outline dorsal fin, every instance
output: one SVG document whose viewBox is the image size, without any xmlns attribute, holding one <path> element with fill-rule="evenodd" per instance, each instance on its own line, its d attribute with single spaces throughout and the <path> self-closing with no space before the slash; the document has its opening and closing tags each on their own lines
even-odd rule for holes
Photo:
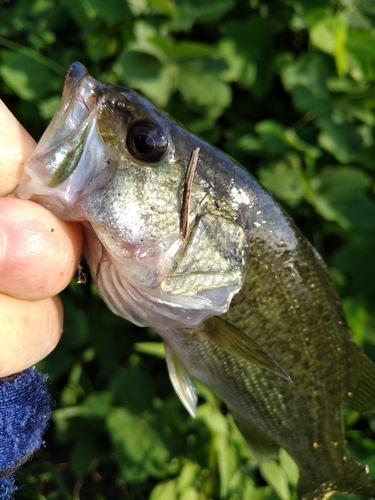
<svg viewBox="0 0 375 500">
<path fill-rule="evenodd" d="M 368 359 L 360 348 L 352 341 L 350 341 L 350 359 L 352 370 L 352 382 L 347 394 L 346 404 L 346 408 L 360 412 L 375 411 L 375 365 Z"/>
</svg>

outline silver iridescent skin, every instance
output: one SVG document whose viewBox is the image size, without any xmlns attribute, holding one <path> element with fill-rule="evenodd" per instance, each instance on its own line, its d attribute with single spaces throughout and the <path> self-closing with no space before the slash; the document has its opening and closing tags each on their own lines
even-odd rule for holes
<svg viewBox="0 0 375 500">
<path fill-rule="evenodd" d="M 173 385 L 188 411 L 194 416 L 197 398 L 191 372 L 225 399 L 250 446 L 258 456 L 272 456 L 282 446 L 290 453 L 300 467 L 299 497 L 305 499 L 320 498 L 334 490 L 375 496 L 375 484 L 346 453 L 341 413 L 345 407 L 365 412 L 375 408 L 375 367 L 353 342 L 331 280 L 321 259 L 267 192 L 231 159 L 185 130 L 137 94 L 127 89 L 100 83 L 88 75 L 84 67 L 76 62 L 69 70 L 60 107 L 27 164 L 17 196 L 37 201 L 65 220 L 81 221 L 85 229 L 85 253 L 99 293 L 114 312 L 141 326 L 153 326 L 165 342 L 167 363 Z"/>
</svg>

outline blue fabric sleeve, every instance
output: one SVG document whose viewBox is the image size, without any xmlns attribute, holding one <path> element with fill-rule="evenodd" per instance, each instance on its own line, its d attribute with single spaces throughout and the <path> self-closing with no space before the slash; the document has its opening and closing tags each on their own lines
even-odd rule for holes
<svg viewBox="0 0 375 500">
<path fill-rule="evenodd" d="M 14 474 L 18 468 L 30 458 L 34 452 L 44 444 L 42 436 L 48 424 L 51 411 L 51 402 L 45 384 L 46 376 L 31 368 L 17 374 L 0 379 L 0 500 L 10 500 L 17 488 Z"/>
</svg>

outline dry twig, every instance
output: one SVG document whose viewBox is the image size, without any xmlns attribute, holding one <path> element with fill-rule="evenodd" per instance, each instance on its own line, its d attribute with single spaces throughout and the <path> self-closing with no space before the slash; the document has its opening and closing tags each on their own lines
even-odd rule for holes
<svg viewBox="0 0 375 500">
<path fill-rule="evenodd" d="M 184 189 L 183 193 L 181 210 L 180 225 L 180 231 L 183 239 L 185 239 L 187 234 L 190 203 L 191 192 L 193 180 L 197 165 L 200 149 L 198 146 L 192 153 L 187 170 L 184 183 Z"/>
</svg>

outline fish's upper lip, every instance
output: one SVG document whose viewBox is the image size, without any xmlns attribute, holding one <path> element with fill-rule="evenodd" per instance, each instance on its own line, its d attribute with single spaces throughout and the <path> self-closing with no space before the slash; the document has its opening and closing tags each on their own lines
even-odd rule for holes
<svg viewBox="0 0 375 500">
<path fill-rule="evenodd" d="M 69 69 L 66 78 L 60 107 L 56 115 L 56 120 L 55 124 L 57 133 L 55 139 L 61 140 L 64 133 L 72 131 L 87 125 L 87 120 L 90 120 L 91 113 L 95 107 L 97 100 L 97 92 L 100 85 L 96 80 L 89 75 L 85 67 L 80 62 L 74 62 Z"/>
<path fill-rule="evenodd" d="M 79 62 L 75 62 L 69 67 L 65 81 L 62 98 L 62 102 L 65 104 L 64 108 L 68 107 L 74 95 L 80 81 L 87 76 L 89 76 L 87 71 L 85 67 Z"/>
</svg>

